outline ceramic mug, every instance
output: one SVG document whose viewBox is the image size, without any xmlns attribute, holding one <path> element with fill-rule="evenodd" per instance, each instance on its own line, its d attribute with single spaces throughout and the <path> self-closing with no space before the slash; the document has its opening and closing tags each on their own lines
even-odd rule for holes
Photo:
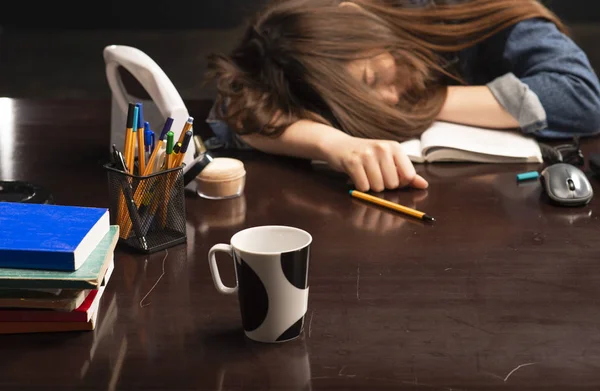
<svg viewBox="0 0 600 391">
<path fill-rule="evenodd" d="M 300 229 L 286 226 L 259 226 L 240 231 L 232 237 L 229 244 L 217 244 L 209 250 L 208 259 L 212 276 L 216 289 L 223 294 L 238 294 L 244 332 L 248 338 L 260 342 L 284 342 L 298 337 L 302 332 L 308 305 L 308 276 L 310 249 L 312 238 L 310 234 Z M 228 287 L 223 284 L 216 261 L 216 252 L 228 253 L 233 259 L 235 265 L 236 283 L 235 287 Z"/>
</svg>

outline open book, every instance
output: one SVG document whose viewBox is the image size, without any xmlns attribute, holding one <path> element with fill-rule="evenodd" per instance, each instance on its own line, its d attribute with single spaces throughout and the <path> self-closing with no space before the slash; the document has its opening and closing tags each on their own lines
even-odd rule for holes
<svg viewBox="0 0 600 391">
<path fill-rule="evenodd" d="M 402 148 L 411 160 L 416 163 L 435 162 L 468 162 L 491 163 L 543 163 L 541 151 L 536 141 L 519 133 L 503 130 L 494 130 L 443 122 L 436 122 L 421 135 L 420 139 L 411 140 L 401 143 Z"/>
<path fill-rule="evenodd" d="M 497 130 L 462 125 L 446 122 L 435 122 L 430 128 L 423 132 L 420 138 L 402 142 L 401 147 L 413 163 L 456 162 L 495 163 L 543 163 L 543 158 L 539 145 L 534 139 L 513 131 Z M 314 170 L 333 173 L 326 161 L 313 160 L 311 164 Z"/>
</svg>

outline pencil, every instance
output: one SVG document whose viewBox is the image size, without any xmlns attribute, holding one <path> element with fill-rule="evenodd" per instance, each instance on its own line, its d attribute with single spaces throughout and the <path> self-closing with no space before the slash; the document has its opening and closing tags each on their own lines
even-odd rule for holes
<svg viewBox="0 0 600 391">
<path fill-rule="evenodd" d="M 412 216 L 425 221 L 431 222 L 435 221 L 435 219 L 423 212 L 395 203 L 355 190 L 350 190 L 349 192 L 352 196 L 372 203 L 381 206 Z"/>
</svg>

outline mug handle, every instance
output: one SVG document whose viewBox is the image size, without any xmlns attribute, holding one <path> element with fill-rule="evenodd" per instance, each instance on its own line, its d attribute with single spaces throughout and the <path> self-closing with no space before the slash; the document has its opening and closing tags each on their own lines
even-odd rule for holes
<svg viewBox="0 0 600 391">
<path fill-rule="evenodd" d="M 215 286 L 218 291 L 224 294 L 233 294 L 237 293 L 238 289 L 237 280 L 235 287 L 228 287 L 224 285 L 221 279 L 216 260 L 215 254 L 218 252 L 222 252 L 226 253 L 232 258 L 232 246 L 225 244 L 217 244 L 210 249 L 208 254 L 208 258 L 210 269 Z"/>
</svg>

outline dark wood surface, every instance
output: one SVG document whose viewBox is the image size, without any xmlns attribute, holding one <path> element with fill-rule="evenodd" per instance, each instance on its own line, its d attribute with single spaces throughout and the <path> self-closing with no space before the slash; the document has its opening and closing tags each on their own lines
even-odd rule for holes
<svg viewBox="0 0 600 391">
<path fill-rule="evenodd" d="M 598 223 L 600 204 L 596 198 L 588 207 L 570 209 L 550 206 L 536 182 L 517 187 L 514 174 L 539 167 L 535 165 L 419 165 L 418 169 L 431 183 L 429 191 L 404 190 L 387 192 L 384 197 L 424 210 L 439 220 L 430 225 L 351 199 L 345 179 L 312 172 L 305 162 L 256 154 L 240 155 L 249 173 L 244 197 L 226 201 L 208 201 L 187 195 L 188 243 L 148 257 L 117 250 L 115 271 L 103 298 L 97 330 L 89 332 L 0 336 L 0 390 L 347 390 L 595 390 L 600 388 L 600 247 Z M 0 99 L 0 178 L 32 181 L 50 188 L 58 204 L 108 206 L 106 175 L 101 167 L 109 149 L 110 106 L 108 101 L 67 102 Z M 210 246 L 227 241 L 238 229 L 265 224 L 286 224 L 308 230 L 313 235 L 307 324 L 301 339 L 273 346 L 248 341 L 243 335 L 237 298 L 219 294 L 213 286 L 206 257 Z M 220 263 L 227 283 L 234 279 L 230 261 L 224 257 Z M 207 105 L 190 102 L 190 114 L 202 119 Z M 586 140 L 584 149 L 589 153 L 600 150 L 599 140 Z M 599 192 L 597 178 L 590 179 Z"/>
</svg>

